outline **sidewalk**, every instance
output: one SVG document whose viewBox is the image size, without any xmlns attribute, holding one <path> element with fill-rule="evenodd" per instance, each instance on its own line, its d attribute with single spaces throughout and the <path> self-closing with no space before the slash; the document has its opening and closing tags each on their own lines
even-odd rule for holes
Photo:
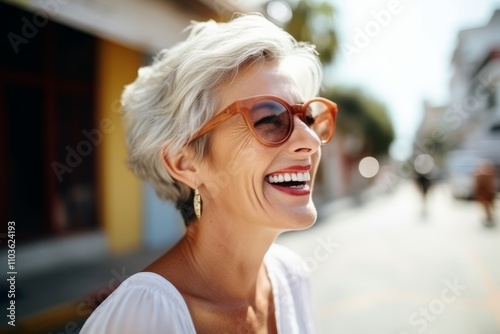
<svg viewBox="0 0 500 334">
<path fill-rule="evenodd" d="M 363 205 L 339 211 L 308 230 L 284 234 L 278 241 L 298 253 L 304 260 L 304 268 L 310 272 L 314 306 L 317 317 L 318 333 L 375 334 L 495 334 L 500 332 L 500 227 L 498 221 L 500 210 L 497 199 L 496 213 L 497 223 L 494 227 L 483 226 L 484 214 L 476 201 L 462 201 L 453 199 L 445 184 L 439 184 L 429 192 L 426 211 L 423 211 L 421 197 L 411 182 L 403 182 L 391 193 L 374 197 Z"/>
</svg>

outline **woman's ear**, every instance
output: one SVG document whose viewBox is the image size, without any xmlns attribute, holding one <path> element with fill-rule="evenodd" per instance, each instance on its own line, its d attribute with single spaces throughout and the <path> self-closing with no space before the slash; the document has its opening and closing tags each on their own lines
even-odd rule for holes
<svg viewBox="0 0 500 334">
<path fill-rule="evenodd" d="M 196 188 L 196 175 L 197 169 L 195 163 L 194 155 L 192 151 L 185 147 L 181 149 L 181 151 L 175 155 L 169 156 L 165 153 L 165 147 L 162 147 L 160 155 L 161 155 L 161 159 L 164 166 L 172 177 L 176 180 L 188 186 L 193 189 Z"/>
</svg>

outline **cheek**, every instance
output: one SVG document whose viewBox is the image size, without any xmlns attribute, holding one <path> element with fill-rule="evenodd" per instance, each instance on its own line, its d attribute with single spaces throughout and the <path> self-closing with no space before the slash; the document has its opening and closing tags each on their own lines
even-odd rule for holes
<svg viewBox="0 0 500 334">
<path fill-rule="evenodd" d="M 232 158 L 228 164 L 228 171 L 230 175 L 236 179 L 235 181 L 237 182 L 239 177 L 249 176 L 255 169 L 255 162 L 258 161 L 259 153 L 257 149 L 249 145 L 240 148 L 237 153 L 232 156 Z"/>
<path fill-rule="evenodd" d="M 204 182 L 210 193 L 213 197 L 220 195 L 224 192 L 229 196 L 237 189 L 240 194 L 242 189 L 247 189 L 253 193 L 255 192 L 254 187 L 260 181 L 265 181 L 263 179 L 266 169 L 276 156 L 277 151 L 262 145 L 253 135 L 248 128 L 245 122 L 241 119 L 223 125 L 215 130 L 211 137 L 211 163 L 208 172 L 204 178 Z"/>
<path fill-rule="evenodd" d="M 224 169 L 230 176 L 238 176 L 243 174 L 247 171 L 250 172 L 258 170 L 257 163 L 265 152 L 261 145 L 251 132 L 243 119 L 238 119 L 229 123 L 217 132 L 213 142 L 213 147 L 217 157 L 215 161 L 218 166 L 218 170 Z"/>
<path fill-rule="evenodd" d="M 256 168 L 255 162 L 259 160 L 259 152 L 252 144 L 252 137 L 242 138 L 236 141 L 228 137 L 223 141 L 213 141 L 212 162 L 208 170 L 204 177 L 204 183 L 211 197 L 213 198 L 224 193 L 229 194 L 231 189 L 241 191 L 241 187 L 248 187 L 247 181 L 251 179 L 251 175 L 255 172 Z"/>
</svg>

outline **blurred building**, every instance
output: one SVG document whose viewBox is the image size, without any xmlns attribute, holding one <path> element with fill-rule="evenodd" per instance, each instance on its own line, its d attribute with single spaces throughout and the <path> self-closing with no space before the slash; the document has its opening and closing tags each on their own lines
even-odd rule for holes
<svg viewBox="0 0 500 334">
<path fill-rule="evenodd" d="M 107 253 L 121 254 L 146 246 L 168 245 L 183 233 L 183 224 L 174 206 L 159 201 L 150 187 L 141 183 L 125 166 L 126 150 L 120 115 L 119 100 L 123 87 L 135 79 L 138 68 L 147 63 L 157 51 L 185 38 L 183 30 L 192 20 L 225 19 L 234 12 L 248 10 L 234 7 L 231 1 L 178 0 L 121 1 L 113 0 L 53 1 L 16 1 L 0 2 L 0 25 L 3 37 L 0 58 L 0 154 L 4 162 L 0 166 L 1 221 L 15 220 L 20 271 L 27 274 L 85 258 L 97 258 Z"/>
<path fill-rule="evenodd" d="M 435 165 L 433 173 L 446 176 L 452 192 L 456 197 L 469 198 L 473 196 L 473 174 L 476 167 L 487 160 L 493 161 L 497 166 L 499 177 L 500 170 L 500 106 L 500 10 L 496 10 L 491 19 L 485 26 L 460 31 L 457 38 L 457 44 L 452 57 L 453 74 L 450 81 L 450 103 L 445 106 L 433 106 L 425 102 L 423 106 L 423 118 L 416 135 L 412 156 L 414 165 L 418 156 L 423 154 L 430 155 Z"/>
<path fill-rule="evenodd" d="M 457 148 L 476 150 L 480 156 L 493 160 L 500 165 L 500 152 L 497 147 L 500 141 L 500 10 L 496 10 L 489 23 L 485 26 L 461 31 L 458 36 L 457 46 L 453 55 L 452 62 L 454 71 L 450 84 L 451 99 L 450 104 L 450 109 L 445 115 L 445 120 L 454 134 L 451 136 Z"/>
<path fill-rule="evenodd" d="M 496 10 L 491 19 L 485 26 L 463 30 L 458 34 L 457 45 L 452 58 L 453 74 L 450 83 L 450 105 L 443 117 L 442 123 L 447 129 L 446 137 L 450 151 L 447 161 L 449 172 L 455 170 L 460 171 L 469 178 L 477 164 L 485 160 L 493 161 L 497 167 L 497 174 L 500 175 L 500 111 L 500 10 Z M 470 196 L 470 191 L 466 190 L 463 195 Z"/>
</svg>

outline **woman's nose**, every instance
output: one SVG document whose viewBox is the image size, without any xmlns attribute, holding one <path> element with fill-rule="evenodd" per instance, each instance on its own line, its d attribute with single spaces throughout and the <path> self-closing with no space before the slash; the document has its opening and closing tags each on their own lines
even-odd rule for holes
<svg viewBox="0 0 500 334">
<path fill-rule="evenodd" d="M 311 155 L 318 151 L 320 147 L 321 143 L 319 138 L 314 131 L 305 124 L 298 116 L 294 116 L 294 128 L 288 140 L 289 144 L 289 148 L 292 152 L 299 153 L 305 153 Z"/>
</svg>

